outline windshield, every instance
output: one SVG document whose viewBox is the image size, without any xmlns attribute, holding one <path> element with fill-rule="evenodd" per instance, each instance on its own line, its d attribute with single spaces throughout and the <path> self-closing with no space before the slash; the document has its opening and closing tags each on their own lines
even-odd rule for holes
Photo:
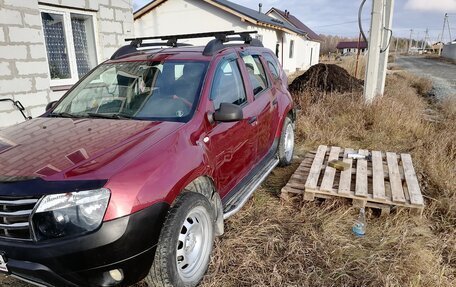
<svg viewBox="0 0 456 287">
<path fill-rule="evenodd" d="M 196 105 L 207 68 L 207 62 L 184 61 L 145 62 L 129 62 L 105 64 L 101 65 L 74 88 L 58 105 L 49 116 L 116 118 L 126 118 L 152 120 L 186 121 L 191 118 Z"/>
</svg>

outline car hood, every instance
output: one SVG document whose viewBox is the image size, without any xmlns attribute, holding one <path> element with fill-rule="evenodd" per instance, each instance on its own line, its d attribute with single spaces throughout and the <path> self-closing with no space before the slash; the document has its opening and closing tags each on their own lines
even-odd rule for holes
<svg viewBox="0 0 456 287">
<path fill-rule="evenodd" d="M 175 130 L 182 124 L 169 122 L 158 122 L 127 120 L 54 118 L 37 118 L 26 122 L 0 130 L 0 181 L 13 181 L 32 178 L 53 179 L 63 179 L 89 173 L 114 161 L 128 152 L 130 157 L 138 155 L 132 154 L 134 147 L 147 139 L 147 144 L 150 146 Z"/>
</svg>

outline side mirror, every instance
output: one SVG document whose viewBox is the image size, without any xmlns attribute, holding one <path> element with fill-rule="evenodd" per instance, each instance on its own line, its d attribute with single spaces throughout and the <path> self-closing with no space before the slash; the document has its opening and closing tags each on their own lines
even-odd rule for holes
<svg viewBox="0 0 456 287">
<path fill-rule="evenodd" d="M 49 103 L 48 103 L 45 109 L 46 112 L 50 110 L 55 107 L 58 101 L 53 101 Z"/>
<path fill-rule="evenodd" d="M 215 111 L 213 115 L 213 119 L 216 121 L 225 122 L 232 122 L 239 121 L 243 119 L 243 113 L 242 108 L 237 105 L 236 105 L 229 103 L 221 103 L 219 109 Z"/>
</svg>

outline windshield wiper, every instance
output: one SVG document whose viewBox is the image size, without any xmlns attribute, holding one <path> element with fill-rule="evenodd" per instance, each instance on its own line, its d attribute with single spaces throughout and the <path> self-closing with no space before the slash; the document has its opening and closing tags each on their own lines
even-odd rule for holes
<svg viewBox="0 0 456 287">
<path fill-rule="evenodd" d="M 95 118 L 113 119 L 136 119 L 135 117 L 123 114 L 105 114 L 91 113 L 87 113 L 88 116 Z"/>
<path fill-rule="evenodd" d="M 63 112 L 59 113 L 51 113 L 47 116 L 54 117 L 71 118 L 83 118 L 86 116 L 82 115 L 77 115 L 66 112 Z"/>
</svg>

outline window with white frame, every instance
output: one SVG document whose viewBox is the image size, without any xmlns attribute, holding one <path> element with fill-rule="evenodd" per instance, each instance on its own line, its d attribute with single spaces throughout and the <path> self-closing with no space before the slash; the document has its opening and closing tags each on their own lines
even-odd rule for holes
<svg viewBox="0 0 456 287">
<path fill-rule="evenodd" d="M 67 9 L 40 7 L 42 23 L 50 75 L 52 86 L 67 85 L 73 84 L 98 64 L 98 60 L 95 29 L 96 27 L 96 14 L 91 12 L 82 11 Z"/>
</svg>

